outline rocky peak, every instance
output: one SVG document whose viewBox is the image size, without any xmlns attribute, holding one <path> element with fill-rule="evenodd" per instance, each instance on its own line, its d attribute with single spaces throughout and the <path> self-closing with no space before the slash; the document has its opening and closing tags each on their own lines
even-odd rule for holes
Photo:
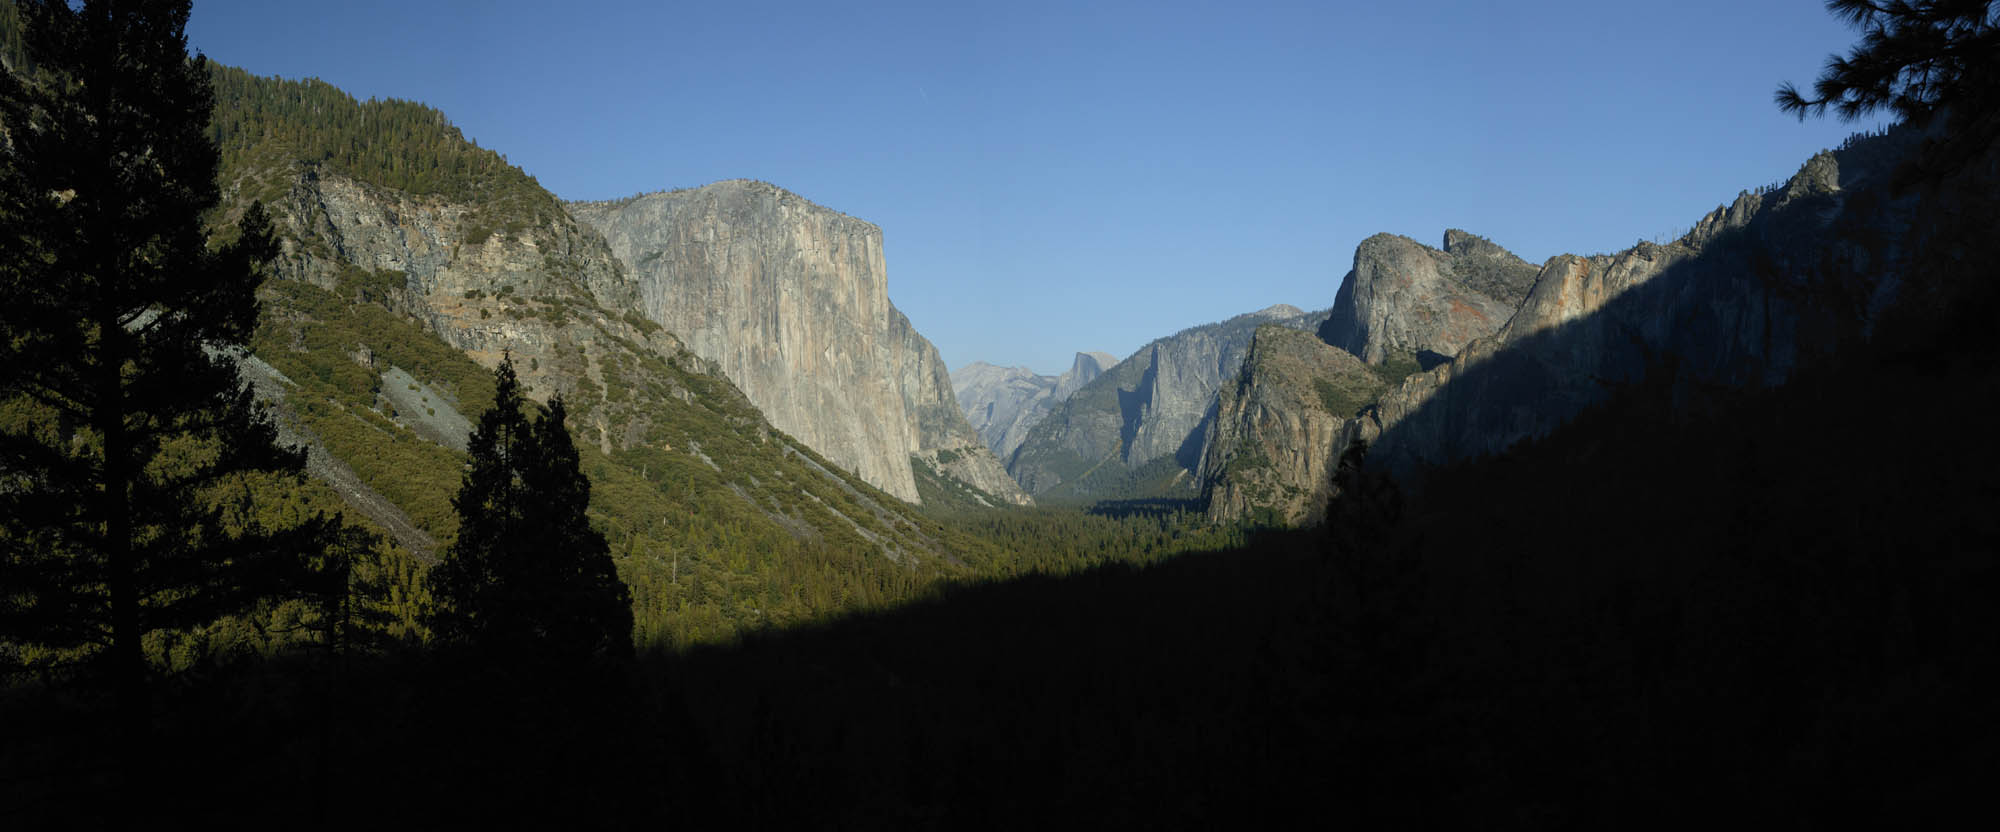
<svg viewBox="0 0 2000 832">
<path fill-rule="evenodd" d="M 1051 396 L 1051 402 L 1059 402 L 1065 400 L 1077 390 L 1094 380 L 1104 372 L 1117 363 L 1117 359 L 1108 353 L 1098 352 L 1077 352 L 1075 356 L 1071 369 L 1057 378 Z"/>
<path fill-rule="evenodd" d="M 1840 190 L 1840 168 L 1837 158 L 1829 151 L 1822 150 L 1809 159 L 1794 176 L 1787 181 L 1783 198 L 1790 200 L 1805 196 L 1834 194 Z"/>
<path fill-rule="evenodd" d="M 966 419 L 999 458 L 1008 458 L 1025 440 L 1030 429 L 1058 405 L 1115 363 L 1115 358 L 1103 352 L 1077 352 L 1069 370 L 1058 376 L 1039 375 L 1024 367 L 1000 367 L 983 362 L 975 362 L 951 373 L 953 388 Z"/>
<path fill-rule="evenodd" d="M 1281 304 L 1219 322 L 1192 327 L 1156 340 L 1081 387 L 1036 425 L 1009 461 L 1009 472 L 1032 493 L 1042 493 L 1068 483 L 1071 497 L 1101 496 L 1124 486 L 1121 477 L 1165 457 L 1189 474 L 1198 466 L 1204 429 L 1214 407 L 1216 390 L 1239 370 L 1254 332 L 1260 324 L 1273 323 L 1310 332 L 1324 321 L 1326 312 L 1304 313 L 1289 305 Z"/>
<path fill-rule="evenodd" d="M 1376 413 L 1383 433 L 1375 455 L 1381 464 L 1407 472 L 1496 451 L 1555 429 L 1617 385 L 1668 372 L 1661 380 L 1705 389 L 1780 384 L 1803 362 L 1843 340 L 1863 335 L 1903 282 L 1907 240 L 1921 238 L 1918 212 L 1925 207 L 1914 194 L 1897 194 L 1886 185 L 1890 174 L 1914 148 L 1915 133 L 1900 130 L 1851 142 L 1839 151 L 1817 153 L 1783 182 L 1745 192 L 1701 218 L 1687 235 L 1667 245 L 1644 242 L 1612 255 L 1551 257 L 1510 322 L 1495 335 L 1472 342 L 1452 362 L 1412 376 L 1384 395 Z"/>
<path fill-rule="evenodd" d="M 1514 256 L 1505 249 L 1485 238 L 1460 229 L 1447 229 L 1444 233 L 1442 250 L 1450 254 L 1462 256 L 1477 255 L 1498 258 L 1510 258 Z"/>
<path fill-rule="evenodd" d="M 820 206 L 771 184 L 731 179 L 694 189 L 654 193 L 611 202 L 571 203 L 567 207 L 578 220 L 598 230 L 637 281 L 643 314 L 683 338 L 694 353 L 714 362 L 775 425 L 872 484 L 907 501 L 918 502 L 912 456 L 935 456 L 950 473 L 1003 500 L 1026 500 L 964 419 L 936 350 L 889 301 L 881 231 L 877 226 Z"/>
<path fill-rule="evenodd" d="M 1346 278 L 1321 337 L 1375 365 L 1395 355 L 1450 357 L 1476 338 L 1493 334 L 1506 322 L 1534 282 L 1536 268 L 1485 239 L 1456 229 L 1445 232 L 1445 250 L 1434 249 L 1400 235 L 1376 234 L 1357 246 L 1353 268 Z"/>
</svg>

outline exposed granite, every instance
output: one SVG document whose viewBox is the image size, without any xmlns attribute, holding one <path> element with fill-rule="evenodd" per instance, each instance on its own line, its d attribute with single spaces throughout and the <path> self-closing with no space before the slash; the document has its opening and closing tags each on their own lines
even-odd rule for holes
<svg viewBox="0 0 2000 832">
<path fill-rule="evenodd" d="M 606 374 L 626 376 L 626 386 L 642 386 L 637 360 L 618 360 L 615 356 L 656 358 L 697 373 L 714 370 L 683 349 L 680 340 L 656 327 L 635 325 L 638 286 L 629 280 L 601 238 L 553 208 L 537 221 L 497 230 L 478 217 L 478 207 L 386 188 L 303 168 L 295 170 L 287 195 L 271 206 L 283 249 L 273 268 L 276 277 L 311 283 L 332 291 L 368 294 L 490 368 L 511 352 L 527 393 L 539 399 L 562 393 L 570 399 L 573 424 L 593 433 L 603 451 L 633 444 L 649 417 L 634 404 L 609 401 Z M 378 363 L 367 344 L 356 344 L 355 359 L 382 373 L 395 369 Z M 404 422 L 423 431 L 418 410 L 403 408 Z M 384 412 L 398 412 L 386 399 Z"/>
<path fill-rule="evenodd" d="M 1070 369 L 1057 376 L 1040 375 L 1024 367 L 1000 367 L 982 362 L 975 362 L 952 373 L 954 392 L 968 421 L 999 458 L 1006 459 L 1025 440 L 1029 430 L 1060 403 L 1116 363 L 1115 357 L 1103 352 L 1077 352 Z"/>
<path fill-rule="evenodd" d="M 1378 375 L 1350 353 L 1323 343 L 1314 334 L 1267 324 L 1258 328 L 1240 374 L 1218 392 L 1217 415 L 1207 428 L 1199 476 L 1210 519 L 1220 522 L 1257 518 L 1288 525 L 1319 522 L 1324 516 L 1336 461 L 1348 443 L 1373 427 L 1373 421 L 1356 415 L 1384 386 Z"/>
<path fill-rule="evenodd" d="M 1278 305 L 1220 322 L 1191 328 L 1152 342 L 1081 388 L 1031 429 L 1028 437 L 1009 460 L 1008 471 L 1031 493 L 1039 494 L 1113 464 L 1130 471 L 1169 456 L 1189 474 L 1199 466 L 1206 421 L 1214 411 L 1216 391 L 1238 372 L 1257 326 L 1266 322 L 1309 331 L 1321 326 L 1327 312 L 1307 313 L 1289 305 Z"/>
<path fill-rule="evenodd" d="M 1370 460 L 1407 476 L 1433 466 L 1502 451 L 1516 442 L 1545 435 L 1606 396 L 1609 389 L 1650 377 L 1687 390 L 1782 384 L 1804 360 L 1865 336 L 1907 277 L 1900 240 L 1920 231 L 1913 219 L 1921 206 L 1915 194 L 1889 191 L 1890 174 L 1914 143 L 1913 131 L 1901 130 L 1816 155 L 1781 185 L 1742 194 L 1700 219 L 1686 236 L 1665 245 L 1643 242 L 1612 255 L 1552 257 L 1514 316 L 1495 334 L 1472 341 L 1449 363 L 1410 377 L 1384 395 L 1374 418 L 1383 435 Z"/>
<path fill-rule="evenodd" d="M 1320 332 L 1323 339 L 1377 365 L 1396 352 L 1442 359 L 1454 355 L 1473 339 L 1493 334 L 1509 319 L 1535 279 L 1536 268 L 1485 239 L 1454 228 L 1445 232 L 1444 249 L 1434 249 L 1406 237 L 1388 234 L 1373 235 L 1357 246 L 1351 272 L 1344 278 L 1328 320 Z"/>
<path fill-rule="evenodd" d="M 622 201 L 569 204 L 571 215 L 599 231 L 636 280 L 643 314 L 683 338 L 694 353 L 713 362 L 778 427 L 863 479 L 911 503 L 919 500 L 911 467 L 911 455 L 963 457 L 946 470 L 1003 499 L 1026 503 L 1027 496 L 1011 484 L 957 407 L 946 372 L 934 349 L 889 302 L 881 232 L 877 227 L 765 183 L 733 179 L 696 189 L 650 194 Z"/>
</svg>

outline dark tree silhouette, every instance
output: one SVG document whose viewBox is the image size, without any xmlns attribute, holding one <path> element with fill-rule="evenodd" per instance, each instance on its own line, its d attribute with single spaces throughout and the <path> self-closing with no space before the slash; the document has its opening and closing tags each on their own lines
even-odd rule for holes
<svg viewBox="0 0 2000 832">
<path fill-rule="evenodd" d="M 254 204 L 241 216 L 234 242 L 211 248 L 202 221 L 218 204 L 216 148 L 205 134 L 212 103 L 206 62 L 185 52 L 186 0 L 86 2 L 27 0 L 18 4 L 25 64 L 0 74 L 0 409 L 0 659 L 44 667 L 89 661 L 107 671 L 116 689 L 124 747 L 129 753 L 147 730 L 147 664 L 141 638 L 154 631 L 192 628 L 247 609 L 259 599 L 293 587 L 331 522 L 266 531 L 232 510 L 220 494 L 254 471 L 299 476 L 303 456 L 280 447 L 233 362 L 256 322 L 261 265 L 276 253 L 265 212 Z"/>
<path fill-rule="evenodd" d="M 1924 123 L 1940 108 L 1950 108 L 1965 118 L 1983 117 L 1996 99 L 1995 69 L 2000 66 L 2000 25 L 1991 0 L 1828 0 L 1827 9 L 1862 32 L 1862 38 L 1846 57 L 1831 55 L 1809 98 L 1787 81 L 1774 93 L 1778 107 L 1801 118 L 1823 115 L 1830 106 L 1843 120 L 1851 121 L 1885 108 L 1912 123 Z"/>
<path fill-rule="evenodd" d="M 496 371 L 496 398 L 472 437 L 470 466 L 454 505 L 461 522 L 458 538 L 432 570 L 429 580 L 435 605 L 430 624 L 435 636 L 448 643 L 520 657 L 574 657 L 630 654 L 632 619 L 628 588 L 617 578 L 605 538 L 588 525 L 589 484 L 579 470 L 578 455 L 564 427 L 565 411 L 561 398 L 555 399 L 537 422 L 529 421 L 511 359 L 505 359 Z"/>
<path fill-rule="evenodd" d="M 1351 788 L 1356 817 L 1380 823 L 1398 817 L 1397 803 L 1410 797 L 1419 782 L 1413 745 L 1421 745 L 1418 714 L 1425 700 L 1424 677 L 1431 633 L 1424 609 L 1426 582 L 1419 540 L 1406 528 L 1404 496 L 1387 472 L 1368 470 L 1364 463 L 1370 445 L 1358 439 L 1341 453 L 1334 476 L 1335 489 L 1325 523 L 1330 570 L 1326 600 L 1328 697 L 1338 778 Z"/>
</svg>

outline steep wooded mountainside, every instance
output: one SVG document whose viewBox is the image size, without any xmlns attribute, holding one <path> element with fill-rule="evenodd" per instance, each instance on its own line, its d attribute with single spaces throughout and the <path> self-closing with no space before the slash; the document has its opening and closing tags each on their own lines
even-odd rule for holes
<svg viewBox="0 0 2000 832">
<path fill-rule="evenodd" d="M 1070 369 L 1059 375 L 1040 375 L 1024 367 L 1000 367 L 982 362 L 975 362 L 952 373 L 954 392 L 968 421 L 1000 459 L 1006 459 L 1024 442 L 1030 429 L 1070 395 L 1117 363 L 1115 357 L 1103 352 L 1077 352 Z"/>
<path fill-rule="evenodd" d="M 1152 342 L 1075 392 L 1034 427 L 1008 463 L 1008 470 L 1032 495 L 1054 494 L 1068 500 L 1128 496 L 1176 496 L 1192 498 L 1198 493 L 1192 474 L 1199 464 L 1205 420 L 1213 414 L 1216 391 L 1238 371 L 1257 326 L 1272 323 L 1309 331 L 1323 323 L 1328 312 L 1309 313 L 1282 304 L 1213 324 L 1193 327 Z"/>
<path fill-rule="evenodd" d="M 1269 324 L 1258 327 L 1240 373 L 1218 392 L 1217 416 L 1208 423 L 1198 477 L 1210 519 L 1220 522 L 1250 519 L 1261 525 L 1315 524 L 1324 516 L 1339 452 L 1359 431 L 1362 410 L 1377 399 L 1387 382 L 1381 373 L 1346 351 L 1325 344 L 1311 333 Z"/>
<path fill-rule="evenodd" d="M 313 470 L 421 563 L 456 534 L 450 500 L 459 485 L 464 431 L 491 400 L 490 368 L 509 353 L 533 399 L 563 394 L 592 489 L 592 519 L 611 541 L 621 575 L 632 588 L 640 641 L 664 646 L 728 638 L 734 633 L 906 597 L 930 581 L 994 566 L 1004 553 L 915 512 L 910 505 L 867 484 L 772 425 L 734 385 L 638 309 L 644 295 L 598 234 L 576 222 L 528 176 L 466 141 L 436 111 L 403 102 L 358 102 L 323 83 L 278 81 L 218 67 L 215 133 L 224 151 L 225 224 L 254 198 L 267 203 L 284 248 L 263 291 L 264 311 L 247 372 L 278 407 L 290 435 L 313 446 Z M 915 363 L 910 389 L 949 401 L 949 378 Z M 975 504 L 999 499 L 935 470 L 942 492 Z M 403 169 L 452 173 L 398 177 Z M 933 424 L 936 412 L 910 408 Z"/>
<path fill-rule="evenodd" d="M 643 315 L 686 339 L 691 351 L 714 362 L 776 425 L 876 486 L 912 503 L 919 501 L 912 463 L 936 467 L 1007 503 L 1029 502 L 963 417 L 938 352 L 889 301 L 880 228 L 761 182 L 730 180 L 690 190 L 648 194 L 614 202 L 571 203 L 570 213 L 601 233 L 637 283 Z"/>
<path fill-rule="evenodd" d="M 1447 229 L 1439 250 L 1400 235 L 1376 234 L 1360 243 L 1317 338 L 1260 337 L 1261 360 L 1223 387 L 1218 398 L 1218 418 L 1209 422 L 1201 444 L 1200 488 L 1210 519 L 1216 522 L 1254 521 L 1260 525 L 1318 523 L 1332 490 L 1331 472 L 1343 449 L 1356 440 L 1374 441 L 1382 425 L 1364 413 L 1388 387 L 1417 371 L 1446 362 L 1474 339 L 1499 331 L 1527 295 L 1537 270 L 1487 239 L 1456 229 Z"/>
</svg>

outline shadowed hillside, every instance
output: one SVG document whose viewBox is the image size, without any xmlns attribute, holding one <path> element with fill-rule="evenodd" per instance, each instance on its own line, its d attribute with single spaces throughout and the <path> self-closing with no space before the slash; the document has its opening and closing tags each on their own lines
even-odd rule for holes
<svg viewBox="0 0 2000 832">
<path fill-rule="evenodd" d="M 741 390 L 637 311 L 621 266 L 523 175 L 416 107 L 364 105 L 317 87 L 228 74 L 229 99 L 268 108 L 216 126 L 245 240 L 260 238 L 248 197 L 267 193 L 281 242 L 239 370 L 310 455 L 313 478 L 231 478 L 234 514 L 207 539 L 163 524 L 127 538 L 172 539 L 205 556 L 269 523 L 347 507 L 393 542 L 348 535 L 253 603 L 121 642 L 144 698 L 110 685 L 95 642 L 52 653 L 34 641 L 52 629 L 94 627 L 90 581 L 71 579 L 102 519 L 42 495 L 86 495 L 91 474 L 20 463 L 93 446 L 91 432 L 46 416 L 47 395 L 10 375 L 0 394 L 0 498 L 79 515 L 49 534 L 0 513 L 0 828 L 865 828 L 1463 828 L 1942 827 L 1986 814 L 1999 761 L 2000 457 L 1988 410 L 1999 395 L 2000 144 L 1953 145 L 1945 167 L 1916 129 L 1863 138 L 1718 211 L 1683 240 L 1597 258 L 1553 258 L 1490 341 L 1461 321 L 1408 332 L 1352 309 L 1383 342 L 1372 367 L 1315 339 L 1316 315 L 1248 316 L 1182 333 L 1205 344 L 1177 357 L 1163 339 L 1076 392 L 1017 453 L 1061 496 L 1140 495 L 1079 510 L 1004 507 L 948 470 L 958 457 L 912 458 L 913 509 L 775 429 Z M 559 470 L 567 512 L 524 513 L 612 558 L 634 602 L 636 657 L 427 640 L 424 567 L 480 515 L 451 497 L 493 434 L 463 435 L 509 382 L 487 374 L 503 354 L 537 395 L 563 394 L 574 422 L 533 442 L 528 471 Z M 1216 461 L 1320 527 L 1257 531 L 1207 523 L 1183 481 L 1202 422 L 1236 426 L 1241 452 Z M 1525 286 L 1526 270 L 1482 240 L 1451 231 L 1445 252 L 1376 240 L 1502 305 Z M 1375 444 L 1348 444 L 1303 482 L 1264 471 L 1291 436 L 1322 443 L 1355 415 L 1382 419 Z M 5 240 L 62 239 L 18 207 L 78 201 L 0 164 Z M 25 246 L 5 249 L 7 299 L 51 261 Z M 1464 344 L 1449 362 L 1418 370 L 1415 349 Z M 83 344 L 126 337 L 123 319 L 104 315 Z M 32 118 L 0 137 L 9 164 L 28 129 L 56 129 Z M 545 474 L 490 485 L 525 500 Z M 212 449 L 195 445 L 153 467 L 193 466 Z M 53 492 L 35 470 L 56 470 L 85 487 Z M 1212 397 L 1233 362 L 1249 367 L 1236 388 Z M 0 37 L 9 72 L 23 72 L 16 37 Z M 138 20 L 179 31 L 179 6 Z M 0 35 L 12 35 L 14 3 L 0 0 Z M 509 610 L 460 607 L 460 624 Z M 27 95 L 0 85 L 7 114 Z M 1287 407 L 1326 417 L 1287 425 Z"/>
</svg>

